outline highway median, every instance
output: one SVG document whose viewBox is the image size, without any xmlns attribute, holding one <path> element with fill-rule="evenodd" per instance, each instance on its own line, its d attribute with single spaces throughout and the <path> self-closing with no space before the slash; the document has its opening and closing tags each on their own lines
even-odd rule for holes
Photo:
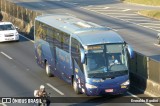
<svg viewBox="0 0 160 106">
<path fill-rule="evenodd" d="M 142 10 L 138 11 L 138 14 L 148 17 L 160 20 L 160 10 Z"/>
<path fill-rule="evenodd" d="M 160 6 L 160 0 L 121 0 L 124 2 L 133 4 L 137 5 L 148 6 Z M 160 10 L 140 10 L 139 9 L 138 14 L 148 17 L 155 19 L 156 19 L 160 20 Z"/>
</svg>

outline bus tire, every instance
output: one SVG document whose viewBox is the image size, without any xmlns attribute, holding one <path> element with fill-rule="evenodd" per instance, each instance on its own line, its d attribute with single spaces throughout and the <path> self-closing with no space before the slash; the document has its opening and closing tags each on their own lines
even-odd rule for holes
<svg viewBox="0 0 160 106">
<path fill-rule="evenodd" d="M 47 76 L 49 77 L 53 76 L 51 72 L 50 66 L 49 65 L 47 61 L 46 62 L 45 66 L 46 65 L 46 67 L 45 67 Z"/>
<path fill-rule="evenodd" d="M 80 94 L 80 92 L 78 88 L 78 86 L 76 82 L 75 77 L 73 80 L 73 88 L 76 94 Z"/>
</svg>

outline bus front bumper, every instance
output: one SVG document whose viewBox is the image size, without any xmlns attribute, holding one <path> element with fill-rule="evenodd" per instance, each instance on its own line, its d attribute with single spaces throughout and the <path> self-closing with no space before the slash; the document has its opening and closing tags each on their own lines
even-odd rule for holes
<svg viewBox="0 0 160 106">
<path fill-rule="evenodd" d="M 104 87 L 90 88 L 86 88 L 85 93 L 89 96 L 95 96 L 110 95 L 117 95 L 126 93 L 128 91 L 129 85 L 124 85 L 126 86 L 122 85 L 116 85 L 118 86 L 110 87 L 111 88 Z"/>
</svg>

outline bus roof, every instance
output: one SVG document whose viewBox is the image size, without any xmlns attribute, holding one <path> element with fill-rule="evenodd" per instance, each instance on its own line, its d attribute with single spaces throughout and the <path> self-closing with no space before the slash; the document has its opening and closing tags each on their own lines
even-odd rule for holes
<svg viewBox="0 0 160 106">
<path fill-rule="evenodd" d="M 65 14 L 53 14 L 51 15 L 44 15 L 36 17 L 36 21 L 37 20 L 46 24 L 50 26 L 58 29 L 70 34 L 74 37 L 78 39 L 79 41 L 83 43 L 83 45 L 90 45 L 106 43 L 123 43 L 124 41 L 119 34 L 116 33 L 111 30 L 108 29 L 104 27 L 94 23 L 82 20 L 73 16 Z"/>
</svg>

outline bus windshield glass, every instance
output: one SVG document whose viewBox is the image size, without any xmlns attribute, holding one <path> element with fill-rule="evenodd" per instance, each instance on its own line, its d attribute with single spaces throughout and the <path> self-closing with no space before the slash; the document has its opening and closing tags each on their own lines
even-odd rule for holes
<svg viewBox="0 0 160 106">
<path fill-rule="evenodd" d="M 103 45 L 89 46 L 87 47 L 86 62 L 86 64 L 84 66 L 86 71 L 89 78 L 104 78 L 102 77 L 108 78 L 112 78 L 120 76 L 127 75 L 128 73 L 127 59 L 127 55 L 125 49 L 125 45 L 123 44 L 105 44 L 107 45 Z"/>
</svg>

